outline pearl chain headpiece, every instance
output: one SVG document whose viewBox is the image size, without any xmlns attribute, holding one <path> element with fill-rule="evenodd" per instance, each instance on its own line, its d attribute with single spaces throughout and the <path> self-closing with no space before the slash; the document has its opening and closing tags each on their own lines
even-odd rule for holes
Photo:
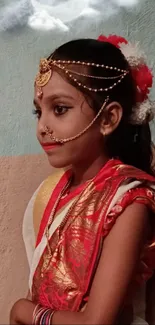
<svg viewBox="0 0 155 325">
<path fill-rule="evenodd" d="M 46 85 L 50 79 L 52 75 L 52 69 L 54 66 L 61 70 L 80 87 L 94 92 L 107 92 L 112 89 L 120 83 L 129 72 L 128 70 L 123 70 L 116 67 L 104 65 L 105 64 L 98 64 L 90 62 L 73 61 L 67 60 L 61 60 L 45 59 L 41 59 L 40 61 L 39 72 L 36 77 L 35 82 L 38 87 L 42 87 Z M 118 72 L 120 74 L 111 77 L 97 76 L 86 74 L 81 73 L 70 69 L 65 66 L 68 65 L 66 66 L 73 65 L 86 66 L 90 67 L 90 66 L 102 69 L 104 69 Z M 94 88 L 88 87 L 83 83 L 78 81 L 74 76 L 74 75 L 85 76 L 83 77 L 105 80 L 103 79 L 113 80 L 117 80 L 110 86 L 106 88 Z"/>
</svg>

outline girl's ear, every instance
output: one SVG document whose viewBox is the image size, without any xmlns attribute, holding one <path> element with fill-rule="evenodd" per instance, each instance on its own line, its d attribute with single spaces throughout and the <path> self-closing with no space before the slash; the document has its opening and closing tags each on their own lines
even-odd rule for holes
<svg viewBox="0 0 155 325">
<path fill-rule="evenodd" d="M 100 132 L 104 135 L 110 135 L 118 126 L 122 118 L 123 112 L 122 106 L 117 102 L 113 102 L 108 105 L 107 106 L 104 111 L 102 119 L 100 126 Z"/>
</svg>

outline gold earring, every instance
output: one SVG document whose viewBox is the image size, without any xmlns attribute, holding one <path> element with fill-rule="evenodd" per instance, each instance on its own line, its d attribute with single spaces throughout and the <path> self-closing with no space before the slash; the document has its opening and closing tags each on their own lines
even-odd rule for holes
<svg viewBox="0 0 155 325">
<path fill-rule="evenodd" d="M 102 130 L 101 133 L 105 138 L 106 135 L 106 131 Z"/>
</svg>

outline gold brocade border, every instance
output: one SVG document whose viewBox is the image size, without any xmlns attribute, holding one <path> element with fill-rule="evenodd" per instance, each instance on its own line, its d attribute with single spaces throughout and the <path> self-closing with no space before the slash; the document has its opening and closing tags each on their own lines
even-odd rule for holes
<svg viewBox="0 0 155 325">
<path fill-rule="evenodd" d="M 35 238 L 37 238 L 38 233 L 40 225 L 41 220 L 46 207 L 52 193 L 55 187 L 63 175 L 65 171 L 62 169 L 57 171 L 48 177 L 43 183 L 37 195 L 36 199 L 34 203 L 33 212 L 33 224 L 34 228 Z"/>
</svg>

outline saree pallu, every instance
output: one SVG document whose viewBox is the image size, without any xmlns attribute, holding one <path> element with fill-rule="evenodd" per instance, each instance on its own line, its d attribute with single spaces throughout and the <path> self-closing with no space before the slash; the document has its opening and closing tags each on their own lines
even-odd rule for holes
<svg viewBox="0 0 155 325">
<path fill-rule="evenodd" d="M 133 167 L 125 165 L 117 160 L 110 160 L 100 171 L 92 181 L 81 186 L 70 194 L 60 202 L 56 212 L 56 216 L 50 228 L 50 246 L 53 254 L 43 277 L 41 275 L 41 270 L 47 254 L 47 243 L 45 235 L 45 229 L 56 199 L 60 194 L 71 175 L 71 171 L 67 171 L 63 175 L 55 176 L 56 181 L 53 186 L 53 178 L 48 179 L 41 187 L 37 195 L 34 206 L 34 226 L 39 229 L 37 237 L 36 246 L 33 258 L 30 275 L 30 287 L 33 301 L 56 310 L 61 310 L 80 311 L 88 299 L 91 286 L 100 256 L 104 239 L 108 234 L 115 223 L 119 215 L 124 211 L 126 207 L 134 202 L 147 205 L 152 212 L 155 213 L 155 178 Z M 140 272 L 137 272 L 137 281 L 146 280 L 152 275 L 153 266 L 154 242 L 154 234 L 153 232 L 144 248 L 140 261 Z M 154 217 L 150 217 L 152 221 Z"/>
</svg>

